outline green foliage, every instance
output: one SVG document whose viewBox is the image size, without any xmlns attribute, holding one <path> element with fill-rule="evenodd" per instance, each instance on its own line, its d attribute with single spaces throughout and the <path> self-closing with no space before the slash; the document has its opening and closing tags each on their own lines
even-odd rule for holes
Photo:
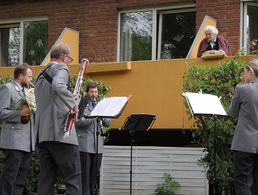
<svg viewBox="0 0 258 195">
<path fill-rule="evenodd" d="M 3 151 L 0 151 L 0 170 L 4 169 L 3 168 L 4 162 L 4 156 L 5 158 Z"/>
<path fill-rule="evenodd" d="M 158 184 L 155 190 L 155 195 L 176 195 L 176 192 L 180 186 L 180 184 L 176 181 L 174 179 L 169 173 L 164 173 L 164 181 L 162 183 Z"/>
<path fill-rule="evenodd" d="M 237 52 L 237 56 L 244 56 L 245 55 L 245 51 L 242 47 L 242 49 L 239 49 Z"/>
<path fill-rule="evenodd" d="M 44 21 L 35 21 L 25 22 L 24 25 L 24 61 L 30 64 L 35 65 L 39 65 L 44 59 L 47 54 L 48 50 L 48 24 L 47 20 L 42 20 Z"/>
<path fill-rule="evenodd" d="M 207 171 L 207 177 L 212 184 L 214 180 L 213 174 L 214 166 L 214 146 L 216 146 L 216 174 L 219 186 L 227 193 L 229 193 L 233 180 L 232 176 L 233 172 L 232 165 L 233 167 L 230 147 L 236 123 L 236 120 L 231 118 L 221 118 L 205 117 L 195 117 L 195 127 L 197 128 L 193 133 L 194 141 L 199 144 L 204 148 L 205 155 L 198 161 Z M 223 62 L 217 65 L 201 67 L 196 65 L 190 65 L 184 75 L 183 86 L 183 91 L 196 92 L 202 91 L 202 93 L 213 94 L 221 97 L 221 100 L 226 109 L 228 109 L 233 96 L 235 85 L 240 82 L 240 76 L 243 70 L 244 62 L 240 62 L 233 59 L 228 62 Z M 214 144 L 214 134 L 216 137 L 216 141 Z M 189 111 L 188 112 L 190 118 L 191 115 Z"/>
<path fill-rule="evenodd" d="M 86 93 L 86 88 L 88 84 L 88 83 L 93 82 L 97 84 L 98 86 L 99 93 L 98 100 L 103 99 L 111 89 L 111 87 L 106 85 L 106 84 L 101 81 L 95 81 L 91 79 L 84 79 L 82 84 L 81 87 L 81 94 L 83 97 Z M 70 87 L 73 89 L 75 86 L 77 78 L 77 76 L 75 76 L 71 78 L 70 83 Z"/>
<path fill-rule="evenodd" d="M 142 36 L 136 33 L 132 33 L 132 43 L 133 41 L 132 50 L 132 60 L 136 61 L 139 60 L 147 60 L 151 59 L 151 37 L 147 36 Z"/>
<path fill-rule="evenodd" d="M 38 175 L 40 170 L 39 153 L 38 147 L 35 148 L 37 149 L 33 152 L 31 164 L 27 179 L 27 183 L 26 187 L 29 191 L 34 192 L 36 192 L 37 188 L 38 180 Z"/>
<path fill-rule="evenodd" d="M 10 82 L 12 79 L 12 77 L 7 77 L 1 78 L 0 76 L 0 85 L 6 83 Z"/>
<path fill-rule="evenodd" d="M 37 147 L 36 146 L 36 151 L 33 153 L 31 165 L 28 177 L 27 178 L 27 183 L 26 187 L 29 191 L 34 192 L 37 190 L 37 185 L 38 181 L 37 181 L 40 168 L 39 156 L 39 152 Z M 85 94 L 86 90 L 86 87 L 89 82 L 94 82 L 98 84 L 99 88 L 99 98 L 101 99 L 107 95 L 107 94 L 111 89 L 111 87 L 106 85 L 104 82 L 91 80 L 92 79 L 84 79 L 81 88 L 82 94 Z M 3 168 L 4 162 L 4 157 L 5 157 L 2 151 L 0 151 L 0 170 L 4 169 Z M 1 78 L 0 76 L 0 84 L 3 84 L 11 81 L 12 79 L 11 77 Z M 58 189 L 61 185 L 62 187 L 62 180 L 59 176 L 56 181 L 56 190 L 58 193 Z M 75 85 L 77 78 L 78 77 L 73 77 L 72 79 L 71 77 L 70 83 L 71 89 L 73 89 Z M 105 138 L 106 140 L 108 136 L 108 132 L 109 128 L 104 129 L 107 133 Z M 0 126 L 1 128 L 1 123 Z"/>
</svg>

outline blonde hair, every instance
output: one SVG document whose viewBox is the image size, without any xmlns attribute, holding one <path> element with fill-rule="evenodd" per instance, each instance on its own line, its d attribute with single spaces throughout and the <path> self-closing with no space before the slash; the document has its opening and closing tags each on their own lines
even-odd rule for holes
<svg viewBox="0 0 258 195">
<path fill-rule="evenodd" d="M 245 65 L 245 68 L 253 72 L 256 78 L 257 76 L 258 78 L 258 59 L 254 59 L 250 61 Z"/>
</svg>

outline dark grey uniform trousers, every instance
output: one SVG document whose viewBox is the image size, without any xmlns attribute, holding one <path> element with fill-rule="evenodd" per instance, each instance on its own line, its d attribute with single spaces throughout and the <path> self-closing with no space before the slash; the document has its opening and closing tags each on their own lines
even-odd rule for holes
<svg viewBox="0 0 258 195">
<path fill-rule="evenodd" d="M 233 151 L 234 169 L 234 178 L 235 194 L 238 195 L 250 195 L 255 194 L 253 195 L 258 195 L 258 154 L 253 153 L 249 153 L 237 151 Z"/>
<path fill-rule="evenodd" d="M 32 156 L 32 152 L 28 152 L 16 150 L 10 150 L 5 149 L 4 151 L 5 157 L 5 161 L 4 168 L 1 175 L 0 182 L 0 194 L 3 195 L 22 195 L 25 185 L 26 181 L 26 177 L 27 177 L 30 165 Z"/>
<path fill-rule="evenodd" d="M 79 147 L 75 145 L 52 141 L 45 142 L 41 142 L 39 145 L 40 153 L 40 168 L 39 181 L 37 195 L 54 195 L 54 187 L 57 171 L 59 171 L 64 180 L 64 183 L 66 187 L 66 195 L 81 195 L 81 173 L 80 158 L 78 148 Z"/>
<path fill-rule="evenodd" d="M 82 175 L 82 195 L 96 195 L 98 190 L 98 179 L 101 163 L 102 158 L 102 154 L 97 154 L 84 152 L 80 152 L 81 165 Z"/>
</svg>

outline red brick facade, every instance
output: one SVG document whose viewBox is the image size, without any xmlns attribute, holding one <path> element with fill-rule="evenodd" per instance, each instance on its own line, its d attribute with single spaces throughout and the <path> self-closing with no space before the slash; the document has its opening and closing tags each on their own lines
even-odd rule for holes
<svg viewBox="0 0 258 195">
<path fill-rule="evenodd" d="M 196 17 L 197 19 L 196 24 L 197 28 L 199 27 L 205 15 L 208 15 L 213 18 L 217 20 L 217 25 L 220 34 L 227 38 L 228 41 L 233 55 L 237 53 L 237 52 L 240 47 L 240 0 L 219 0 L 215 1 L 207 0 L 197 0 L 196 3 Z"/>
<path fill-rule="evenodd" d="M 28 18 L 46 16 L 48 17 L 49 31 L 49 46 L 50 48 L 62 31 L 64 27 L 69 27 L 79 31 L 80 33 L 80 56 L 89 58 L 90 61 L 101 62 L 105 62 L 116 61 L 117 55 L 118 20 L 118 11 L 125 9 L 130 9 L 165 6 L 173 5 L 179 3 L 196 3 L 197 30 L 205 15 L 208 15 L 216 19 L 217 19 L 219 31 L 227 38 L 231 47 L 233 54 L 235 54 L 239 48 L 240 32 L 240 0 L 220 0 L 216 1 L 204 0 L 198 0 L 194 1 L 190 0 L 114 0 L 47 0 L 44 1 L 40 0 L 14 0 L 10 1 L 2 0 L 0 3 L 0 21 L 7 19 Z"/>
</svg>

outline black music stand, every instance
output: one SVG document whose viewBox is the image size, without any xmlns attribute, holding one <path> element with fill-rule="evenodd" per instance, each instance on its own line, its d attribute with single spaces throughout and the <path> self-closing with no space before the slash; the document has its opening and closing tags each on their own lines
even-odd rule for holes
<svg viewBox="0 0 258 195">
<path fill-rule="evenodd" d="M 130 114 L 132 115 L 128 116 L 121 129 L 122 130 L 129 131 L 130 135 L 130 195 L 132 194 L 132 150 L 134 139 L 134 133 L 137 131 L 146 131 L 150 129 L 154 122 L 157 116 L 152 114 Z"/>
</svg>

